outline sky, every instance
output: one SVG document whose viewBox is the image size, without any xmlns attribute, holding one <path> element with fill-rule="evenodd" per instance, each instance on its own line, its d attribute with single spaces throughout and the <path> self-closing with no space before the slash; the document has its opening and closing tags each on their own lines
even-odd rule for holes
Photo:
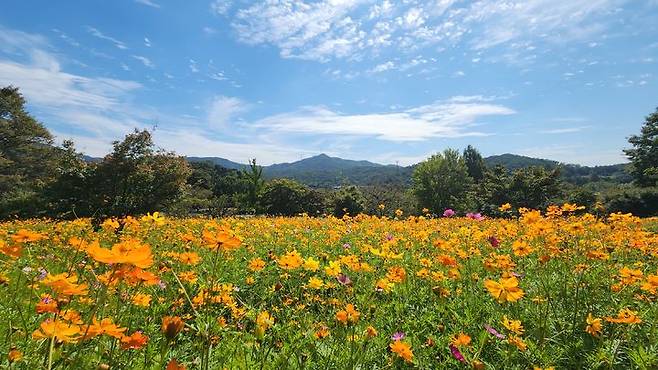
<svg viewBox="0 0 658 370">
<path fill-rule="evenodd" d="M 658 0 L 429 0 L 322 0 L 318 1 L 168 0 L 85 0 L 51 1 L 22 0 L 5 2 L 0 13 L 0 85 L 17 85 L 28 101 L 28 110 L 60 140 L 73 139 L 80 151 L 98 157 L 111 151 L 111 144 L 136 128 L 153 130 L 156 145 L 183 155 L 221 157 L 244 163 L 252 157 L 263 165 L 293 161 L 322 153 L 349 159 L 363 159 L 390 164 L 410 165 L 447 148 L 461 149 L 471 144 L 487 155 L 512 153 L 585 165 L 622 163 L 628 136 L 638 133 L 645 117 L 658 108 Z"/>
</svg>

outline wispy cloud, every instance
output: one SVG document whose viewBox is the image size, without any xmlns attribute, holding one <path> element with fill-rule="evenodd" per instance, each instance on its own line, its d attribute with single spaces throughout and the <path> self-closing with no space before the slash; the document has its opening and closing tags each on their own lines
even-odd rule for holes
<svg viewBox="0 0 658 370">
<path fill-rule="evenodd" d="M 582 131 L 591 127 L 592 126 L 579 126 L 581 127 L 576 127 L 562 128 L 543 130 L 539 131 L 539 133 L 546 134 L 558 134 L 573 133 Z"/>
<path fill-rule="evenodd" d="M 137 3 L 155 8 L 160 8 L 160 5 L 157 3 L 151 0 L 133 0 Z"/>
<path fill-rule="evenodd" d="M 365 136 L 372 137 L 382 140 L 399 142 L 427 140 L 431 138 L 444 137 L 485 136 L 489 133 L 474 130 L 472 126 L 484 117 L 491 116 L 510 115 L 515 113 L 514 109 L 501 105 L 488 103 L 474 98 L 467 101 L 439 101 L 429 104 L 395 112 L 355 114 L 343 114 L 322 106 L 308 106 L 294 112 L 279 114 L 256 121 L 253 125 L 259 128 L 274 131 L 319 135 L 332 135 Z"/>
<path fill-rule="evenodd" d="M 359 59 L 366 55 L 378 55 L 382 49 L 393 48 L 405 52 L 412 52 L 423 46 L 434 45 L 452 46 L 459 43 L 477 51 L 505 44 L 512 49 L 525 48 L 532 52 L 534 46 L 528 45 L 527 41 L 552 42 L 589 41 L 611 26 L 615 10 L 629 0 L 516 0 L 503 2 L 496 0 L 480 0 L 469 3 L 452 0 L 425 2 L 410 1 L 398 2 L 385 1 L 373 5 L 369 0 L 323 0 L 309 3 L 289 0 L 253 3 L 237 10 L 232 25 L 240 41 L 249 44 L 272 44 L 279 48 L 282 57 L 307 59 L 325 62 L 335 58 Z M 216 13 L 225 13 L 224 1 L 213 2 L 213 7 L 218 3 Z"/>
<path fill-rule="evenodd" d="M 192 73 L 198 73 L 199 71 L 199 67 L 198 69 L 197 63 L 195 60 L 191 59 L 189 61 L 189 67 Z"/>
<path fill-rule="evenodd" d="M 122 49 L 128 49 L 128 48 L 125 43 L 114 38 L 106 35 L 97 29 L 93 27 L 88 26 L 87 31 L 92 35 L 100 39 L 108 41 L 114 44 L 117 48 Z"/>
<path fill-rule="evenodd" d="M 148 58 L 143 56 L 137 55 L 136 55 L 131 56 L 135 59 L 139 61 L 145 66 L 152 69 L 156 67 L 155 66 L 153 62 Z"/>
<path fill-rule="evenodd" d="M 213 0 L 210 5 L 210 8 L 213 13 L 220 15 L 226 15 L 231 8 L 233 4 L 233 0 Z"/>
<path fill-rule="evenodd" d="M 239 114 L 248 110 L 248 104 L 238 98 L 223 96 L 215 96 L 211 102 L 208 117 L 208 122 L 211 127 L 216 128 L 226 128 L 226 125 L 231 122 L 234 117 Z"/>
</svg>

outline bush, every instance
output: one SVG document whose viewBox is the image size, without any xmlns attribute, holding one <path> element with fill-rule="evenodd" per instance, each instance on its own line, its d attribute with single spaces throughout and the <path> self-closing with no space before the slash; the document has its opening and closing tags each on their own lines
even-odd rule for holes
<svg viewBox="0 0 658 370">
<path fill-rule="evenodd" d="M 611 213 L 615 212 L 630 213 L 637 216 L 643 217 L 654 216 L 658 216 L 658 187 L 650 187 L 644 188 L 631 187 L 610 193 L 605 196 L 605 207 L 607 211 Z"/>
<path fill-rule="evenodd" d="M 334 216 L 339 217 L 343 217 L 346 213 L 353 216 L 363 212 L 365 208 L 366 201 L 362 193 L 358 187 L 354 186 L 347 186 L 342 188 L 335 193 L 331 202 L 331 208 Z"/>
<path fill-rule="evenodd" d="M 276 179 L 266 183 L 260 197 L 261 206 L 265 214 L 274 215 L 290 216 L 304 213 L 314 215 L 321 212 L 323 201 L 320 194 L 293 180 L 285 179 Z"/>
</svg>

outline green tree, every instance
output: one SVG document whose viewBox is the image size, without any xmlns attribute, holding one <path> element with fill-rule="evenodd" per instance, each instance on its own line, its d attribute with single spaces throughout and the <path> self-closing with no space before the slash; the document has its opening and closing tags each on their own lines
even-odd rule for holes
<svg viewBox="0 0 658 370">
<path fill-rule="evenodd" d="M 306 203 L 310 189 L 307 187 L 293 180 L 287 179 L 275 179 L 265 184 L 260 198 L 262 209 L 267 214 L 289 216 L 296 215 L 307 211 L 307 207 Z"/>
<path fill-rule="evenodd" d="M 486 170 L 486 166 L 483 158 L 479 151 L 469 144 L 463 153 L 463 158 L 467 168 L 468 174 L 474 181 L 475 183 L 479 183 L 483 180 Z"/>
<path fill-rule="evenodd" d="M 510 195 L 510 203 L 517 207 L 526 207 L 536 209 L 546 207 L 562 196 L 562 184 L 559 167 L 549 170 L 543 167 L 533 166 L 516 170 L 512 175 L 510 181 L 508 191 Z"/>
<path fill-rule="evenodd" d="M 418 201 L 419 207 L 426 208 L 435 213 L 442 213 L 447 207 L 459 210 L 466 210 L 470 208 L 469 191 L 472 181 L 468 173 L 468 169 L 459 152 L 453 149 L 447 149 L 442 153 L 436 154 L 416 166 L 412 175 L 412 190 Z"/>
<path fill-rule="evenodd" d="M 646 117 L 645 121 L 641 129 L 640 135 L 633 135 L 627 140 L 634 147 L 623 151 L 629 158 L 632 164 L 631 172 L 634 177 L 637 184 L 642 187 L 650 187 L 658 185 L 658 107 L 655 112 Z"/>
<path fill-rule="evenodd" d="M 56 179 L 44 189 L 43 195 L 47 203 L 46 208 L 49 216 L 57 218 L 75 218 L 81 216 L 88 216 L 90 207 L 89 203 L 91 195 L 95 190 L 87 185 L 95 168 L 94 163 L 88 163 L 84 160 L 83 155 L 75 150 L 74 143 L 67 139 L 56 152 L 57 156 Z"/>
<path fill-rule="evenodd" d="M 113 146 L 113 152 L 105 157 L 95 168 L 94 175 L 90 182 L 90 188 L 94 189 L 95 194 L 90 202 L 91 210 L 101 217 L 131 215 L 163 210 L 180 198 L 184 193 L 187 179 L 191 172 L 188 163 L 184 158 L 163 150 L 156 150 L 150 132 L 146 130 L 140 131 L 136 130 L 132 133 L 127 135 L 123 141 L 114 141 Z"/>
<path fill-rule="evenodd" d="M 248 169 L 243 169 L 242 173 L 247 182 L 247 188 L 246 199 L 247 203 L 252 209 L 257 210 L 258 206 L 259 196 L 263 188 L 264 184 L 264 180 L 262 174 L 262 167 L 256 164 L 256 159 L 250 160 Z"/>
<path fill-rule="evenodd" d="M 55 177 L 56 158 L 52 135 L 45 127 L 28 113 L 25 108 L 26 101 L 17 88 L 12 86 L 0 88 L 0 217 L 4 218 L 12 216 L 29 217 L 43 214 L 44 203 L 40 193 Z"/>
<path fill-rule="evenodd" d="M 364 211 L 366 202 L 365 198 L 360 190 L 357 186 L 351 185 L 342 187 L 333 194 L 331 201 L 331 209 L 335 217 L 342 217 L 347 214 L 354 216 Z"/>
</svg>

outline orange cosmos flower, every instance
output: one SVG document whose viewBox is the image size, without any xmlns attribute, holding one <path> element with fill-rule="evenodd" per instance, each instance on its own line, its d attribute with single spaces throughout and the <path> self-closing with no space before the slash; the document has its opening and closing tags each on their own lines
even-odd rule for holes
<svg viewBox="0 0 658 370">
<path fill-rule="evenodd" d="M 4 241 L 0 241 L 0 253 L 6 255 L 11 258 L 15 259 L 20 257 L 22 253 L 22 247 L 17 245 L 15 246 L 7 246 Z"/>
<path fill-rule="evenodd" d="M 457 347 L 467 346 L 470 345 L 471 341 L 471 337 L 463 333 L 459 333 L 452 338 L 451 344 Z"/>
<path fill-rule="evenodd" d="M 46 238 L 45 235 L 28 230 L 24 229 L 21 229 L 14 234 L 10 236 L 12 240 L 17 243 L 24 243 L 38 241 Z"/>
<path fill-rule="evenodd" d="M 397 266 L 389 267 L 386 277 L 391 281 L 395 283 L 399 283 L 403 282 L 406 276 L 406 271 L 401 267 Z"/>
<path fill-rule="evenodd" d="M 86 333 L 84 337 L 86 339 L 105 334 L 106 335 L 119 339 L 123 337 L 123 332 L 127 330 L 127 328 L 122 328 L 113 323 L 112 318 L 103 318 L 100 322 L 95 318 L 92 319 L 92 324 L 86 329 Z"/>
<path fill-rule="evenodd" d="M 184 327 L 184 322 L 180 317 L 176 316 L 164 316 L 162 323 L 162 330 L 168 340 L 173 340 Z"/>
<path fill-rule="evenodd" d="M 197 253 L 191 252 L 186 252 L 178 254 L 177 259 L 181 262 L 185 264 L 192 265 L 196 265 L 200 262 L 201 258 Z"/>
<path fill-rule="evenodd" d="M 10 364 L 21 360 L 23 357 L 23 353 L 14 348 L 13 348 L 9 351 L 8 355 L 8 359 Z"/>
<path fill-rule="evenodd" d="M 260 271 L 265 267 L 266 263 L 265 261 L 259 258 L 255 258 L 250 261 L 248 267 L 251 271 L 256 271 L 254 272 Z"/>
<path fill-rule="evenodd" d="M 637 316 L 637 312 L 631 310 L 626 308 L 620 310 L 616 318 L 610 317 L 606 317 L 605 320 L 612 323 L 636 324 L 642 323 L 642 320 Z"/>
<path fill-rule="evenodd" d="M 520 320 L 511 320 L 506 317 L 508 316 L 503 316 L 502 323 L 505 328 L 512 332 L 513 332 L 518 335 L 522 335 L 524 332 L 524 328 Z"/>
<path fill-rule="evenodd" d="M 57 312 L 58 308 L 58 304 L 56 300 L 55 300 L 48 294 L 42 294 L 39 301 L 36 305 L 36 312 L 40 314 L 41 313 L 47 313 L 45 312 L 53 313 Z"/>
<path fill-rule="evenodd" d="M 524 296 L 523 290 L 518 287 L 518 280 L 513 276 L 501 279 L 497 282 L 489 279 L 484 282 L 485 287 L 489 292 L 499 303 L 508 302 L 514 302 L 518 300 Z"/>
<path fill-rule="evenodd" d="M 601 334 L 602 330 L 602 323 L 601 325 L 602 319 L 593 317 L 591 313 L 589 313 L 586 319 L 587 327 L 586 325 L 585 331 L 591 335 L 595 337 L 597 337 Z"/>
<path fill-rule="evenodd" d="M 141 244 L 136 240 L 128 240 L 116 244 L 110 249 L 101 248 L 98 244 L 92 244 L 87 249 L 87 254 L 96 261 L 109 264 L 121 264 L 132 265 L 143 269 L 148 268 L 153 264 L 153 258 L 150 246 L 145 244 Z"/>
<path fill-rule="evenodd" d="M 167 365 L 166 370 L 186 370 L 186 367 L 181 364 L 178 363 L 175 359 L 171 359 Z"/>
<path fill-rule="evenodd" d="M 299 253 L 295 250 L 290 252 L 289 252 L 279 258 L 277 262 L 280 268 L 287 270 L 292 270 L 298 268 L 302 265 L 304 261 Z"/>
<path fill-rule="evenodd" d="M 151 296 L 147 294 L 140 293 L 136 293 L 132 298 L 132 303 L 137 306 L 146 307 L 150 306 L 151 300 Z"/>
<path fill-rule="evenodd" d="M 242 242 L 241 239 L 234 235 L 230 229 L 224 227 L 218 232 L 213 232 L 209 230 L 203 230 L 202 234 L 202 238 L 205 245 L 211 249 L 214 250 L 218 249 L 228 251 L 236 249 L 240 246 Z"/>
<path fill-rule="evenodd" d="M 336 319 L 342 323 L 345 324 L 358 322 L 360 314 L 355 308 L 353 304 L 347 304 L 344 310 L 338 311 L 336 314 Z"/>
<path fill-rule="evenodd" d="M 80 326 L 56 320 L 48 319 L 41 323 L 39 328 L 33 332 L 32 337 L 34 339 L 49 339 L 54 337 L 57 342 L 74 343 L 79 339 L 80 331 Z"/>
<path fill-rule="evenodd" d="M 413 360 L 413 352 L 410 345 L 400 340 L 394 341 L 389 345 L 390 350 L 398 356 L 402 358 L 407 362 L 411 363 Z"/>
<path fill-rule="evenodd" d="M 49 287 L 54 291 L 59 294 L 67 296 L 71 296 L 80 295 L 82 296 L 87 295 L 88 292 L 86 284 L 77 284 L 78 277 L 74 275 L 68 276 L 67 272 L 55 275 L 48 275 L 43 279 L 42 284 Z"/>
<path fill-rule="evenodd" d="M 124 336 L 121 340 L 121 349 L 140 349 L 144 347 L 148 343 L 149 337 L 145 335 L 140 331 L 137 331 L 129 336 Z"/>
</svg>

